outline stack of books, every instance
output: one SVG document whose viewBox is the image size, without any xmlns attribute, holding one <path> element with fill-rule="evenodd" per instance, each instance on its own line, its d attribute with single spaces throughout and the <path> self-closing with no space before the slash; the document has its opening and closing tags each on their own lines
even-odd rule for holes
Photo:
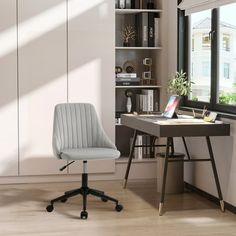
<svg viewBox="0 0 236 236">
<path fill-rule="evenodd" d="M 154 111 L 154 91 L 150 89 L 143 89 L 142 92 L 142 94 L 136 94 L 136 111 L 140 113 L 149 113 Z"/>
<path fill-rule="evenodd" d="M 137 77 L 137 73 L 117 73 L 116 76 L 116 85 L 139 85 L 140 83 L 140 79 L 141 78 Z"/>
<path fill-rule="evenodd" d="M 159 46 L 159 18 L 152 12 L 141 12 L 143 13 L 138 13 L 136 16 L 136 31 L 137 29 L 136 45 L 139 47 L 155 47 Z"/>
<path fill-rule="evenodd" d="M 152 142 L 151 137 L 148 135 L 137 135 L 136 141 L 135 145 L 139 147 L 135 147 L 134 152 L 134 159 L 141 160 L 145 158 L 154 158 L 154 147 L 150 147 L 150 146 Z M 131 137 L 130 144 L 132 143 L 132 139 Z"/>
</svg>

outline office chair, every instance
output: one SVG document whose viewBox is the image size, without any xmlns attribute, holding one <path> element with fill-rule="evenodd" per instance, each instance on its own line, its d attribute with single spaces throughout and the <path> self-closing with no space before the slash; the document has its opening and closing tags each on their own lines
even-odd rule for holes
<svg viewBox="0 0 236 236">
<path fill-rule="evenodd" d="M 86 210 L 87 202 L 87 195 L 91 194 L 99 198 L 104 202 L 111 201 L 116 203 L 115 210 L 119 212 L 123 209 L 122 205 L 118 204 L 118 200 L 104 194 L 104 192 L 99 190 L 88 188 L 87 161 L 101 159 L 115 159 L 119 157 L 120 153 L 106 135 L 99 121 L 93 105 L 84 103 L 68 103 L 66 104 L 59 104 L 55 107 L 54 116 L 53 139 L 53 150 L 56 157 L 60 159 L 70 161 L 67 165 L 63 166 L 60 170 L 64 169 L 69 165 L 79 160 L 83 161 L 82 186 L 78 189 L 65 192 L 63 195 L 52 200 L 46 208 L 47 212 L 52 212 L 54 208 L 53 206 L 55 202 L 66 202 L 71 197 L 81 194 L 83 198 L 83 210 L 80 215 L 81 219 L 87 219 L 88 215 Z"/>
</svg>

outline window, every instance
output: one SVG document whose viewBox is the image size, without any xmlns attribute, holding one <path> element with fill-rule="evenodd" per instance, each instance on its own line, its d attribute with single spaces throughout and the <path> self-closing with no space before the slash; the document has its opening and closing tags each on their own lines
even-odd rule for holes
<svg viewBox="0 0 236 236">
<path fill-rule="evenodd" d="M 236 114 L 236 19 L 235 15 L 236 9 L 236 3 L 232 3 L 215 9 L 202 11 L 193 13 L 188 16 L 184 16 L 184 14 L 179 13 L 179 28 L 184 26 L 184 31 L 179 30 L 179 69 L 182 69 L 187 72 L 189 80 L 193 81 L 192 91 L 188 98 L 185 100 L 184 105 L 189 106 L 202 108 L 206 105 L 209 109 L 217 111 L 227 112 Z M 193 71 L 193 64 L 194 66 L 194 74 Z"/>
<path fill-rule="evenodd" d="M 224 34 L 223 32 L 223 38 L 222 42 L 223 40 L 223 44 L 222 47 L 223 45 L 223 50 L 226 51 L 230 51 L 230 35 Z"/>
<path fill-rule="evenodd" d="M 208 61 L 203 61 L 202 64 L 202 76 L 205 77 L 210 77 L 210 62 Z"/>
<path fill-rule="evenodd" d="M 210 49 L 211 45 L 211 42 L 209 34 L 203 34 L 202 37 L 202 48 L 207 50 Z"/>
<path fill-rule="evenodd" d="M 229 76 L 229 70 L 230 64 L 228 63 L 224 63 L 224 69 L 223 67 L 224 77 L 225 79 L 229 79 L 230 74 Z"/>
<path fill-rule="evenodd" d="M 209 102 L 210 96 L 210 88 L 211 90 L 210 83 L 211 79 L 210 75 L 211 59 L 211 42 L 209 39 L 209 32 L 211 29 L 211 10 L 201 12 L 192 14 L 190 18 L 190 30 L 189 37 L 194 38 L 196 46 L 194 51 L 190 52 L 189 65 L 195 66 L 194 71 L 189 77 L 194 83 L 193 88 L 193 94 L 191 94 L 191 99 L 195 98 L 199 101 Z M 188 68 L 192 71 L 193 71 L 193 68 Z"/>
</svg>

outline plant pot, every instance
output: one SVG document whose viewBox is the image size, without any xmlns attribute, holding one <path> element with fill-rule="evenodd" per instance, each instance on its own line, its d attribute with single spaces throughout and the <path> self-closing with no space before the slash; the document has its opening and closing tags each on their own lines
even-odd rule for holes
<svg viewBox="0 0 236 236">
<path fill-rule="evenodd" d="M 125 47 L 129 47 L 130 45 L 130 43 L 128 42 L 123 42 L 123 46 Z"/>
</svg>

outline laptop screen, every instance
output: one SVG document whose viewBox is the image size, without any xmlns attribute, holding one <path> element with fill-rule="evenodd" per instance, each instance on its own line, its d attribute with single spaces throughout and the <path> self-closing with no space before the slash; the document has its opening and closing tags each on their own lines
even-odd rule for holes
<svg viewBox="0 0 236 236">
<path fill-rule="evenodd" d="M 180 99 L 180 97 L 178 96 L 171 96 L 163 113 L 163 116 L 168 118 L 172 118 L 177 107 L 179 103 Z"/>
</svg>

